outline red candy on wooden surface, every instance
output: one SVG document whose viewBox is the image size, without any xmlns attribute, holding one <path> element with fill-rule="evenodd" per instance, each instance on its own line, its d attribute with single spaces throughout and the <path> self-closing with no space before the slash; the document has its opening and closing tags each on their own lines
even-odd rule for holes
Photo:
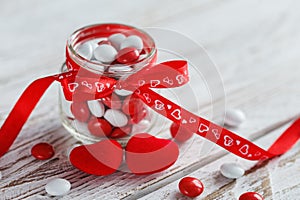
<svg viewBox="0 0 300 200">
<path fill-rule="evenodd" d="M 147 133 L 141 133 L 133 136 L 128 142 L 126 148 L 126 162 L 131 172 L 135 174 L 150 174 L 162 171 L 166 169 L 175 163 L 177 159 L 179 154 L 179 150 L 177 144 L 170 140 L 157 138 Z"/>
<path fill-rule="evenodd" d="M 70 156 L 70 161 L 74 167 L 89 174 L 98 175 L 108 175 L 114 173 L 118 169 L 122 162 L 123 156 L 123 150 L 121 146 L 117 141 L 105 139 L 97 143 L 93 144 L 76 147 L 71 151 Z"/>
<path fill-rule="evenodd" d="M 54 156 L 54 152 L 55 153 L 53 148 L 52 145 L 51 145 L 47 143 L 39 143 L 35 145 L 34 145 L 31 150 L 31 152 L 32 156 L 33 156 L 37 159 L 42 160 L 46 160 L 52 158 Z"/>
<path fill-rule="evenodd" d="M 239 200 L 263 200 L 263 197 L 259 194 L 255 192 L 247 192 L 243 194 L 239 197 Z"/>
<path fill-rule="evenodd" d="M 111 134 L 112 130 L 112 127 L 110 123 L 104 119 L 96 118 L 91 118 L 91 119 L 88 123 L 88 128 L 91 134 L 98 137 L 107 137 Z"/>
<path fill-rule="evenodd" d="M 186 177 L 182 179 L 181 179 L 179 183 L 179 189 L 182 194 L 189 197 L 196 197 L 200 195 L 203 192 L 204 188 L 203 184 L 202 183 L 199 179 L 191 177 Z"/>
<path fill-rule="evenodd" d="M 175 123 L 172 123 L 171 127 L 170 128 L 170 132 L 172 136 L 176 141 L 180 142 L 184 142 L 190 139 L 193 135 L 193 133 L 192 132 L 188 130 L 183 127 L 180 126 Z"/>
<path fill-rule="evenodd" d="M 85 122 L 88 121 L 88 120 L 90 116 L 90 111 L 86 102 L 73 102 L 71 105 L 71 111 L 75 118 L 76 119 L 81 122 Z"/>
<path fill-rule="evenodd" d="M 119 51 L 116 57 L 116 58 L 119 63 L 124 63 L 122 64 L 129 63 L 130 63 L 137 60 L 138 59 L 140 54 L 139 55 L 139 51 L 136 48 L 132 47 L 128 47 L 124 48 L 120 50 Z"/>
</svg>

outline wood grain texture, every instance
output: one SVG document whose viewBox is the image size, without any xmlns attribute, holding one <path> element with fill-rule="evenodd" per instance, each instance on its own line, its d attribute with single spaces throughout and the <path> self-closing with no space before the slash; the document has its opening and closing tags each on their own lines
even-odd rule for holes
<svg viewBox="0 0 300 200">
<path fill-rule="evenodd" d="M 56 73 L 64 59 L 64 45 L 69 34 L 78 28 L 93 23 L 116 22 L 129 24 L 140 27 L 159 27 L 168 28 L 186 35 L 204 46 L 211 57 L 223 79 L 226 97 L 220 92 L 218 98 L 211 102 L 210 89 L 204 82 L 218 81 L 216 75 L 202 67 L 210 64 L 206 56 L 182 42 L 178 41 L 169 45 L 181 48 L 188 58 L 200 64 L 199 71 L 206 76 L 202 77 L 192 69 L 192 82 L 198 106 L 188 108 L 194 112 L 221 123 L 224 110 L 224 99 L 227 107 L 241 108 L 246 114 L 248 119 L 240 128 L 234 130 L 243 136 L 254 140 L 266 148 L 286 126 L 286 124 L 300 114 L 299 64 L 300 36 L 300 29 L 297 23 L 300 19 L 299 2 L 290 0 L 284 1 L 240 1 L 236 0 L 190 1 L 118 1 L 119 6 L 110 1 L 85 1 L 57 0 L 51 1 L 39 0 L 2 0 L 0 4 L 0 95 L 0 118 L 1 124 L 17 98 L 27 85 L 34 79 L 41 76 Z M 189 143 L 181 146 L 181 156 L 174 166 L 164 172 L 148 176 L 137 176 L 123 172 L 118 172 L 110 176 L 98 177 L 85 174 L 73 168 L 70 164 L 66 155 L 67 149 L 77 142 L 60 126 L 56 86 L 52 86 L 39 104 L 12 148 L 0 161 L 0 167 L 3 177 L 0 183 L 0 199 L 176 199 L 185 199 L 176 191 L 179 178 L 189 174 L 200 178 L 206 186 L 205 193 L 198 199 L 234 199 L 244 191 L 258 191 L 268 199 L 297 199 L 300 193 L 299 180 L 295 177 L 299 176 L 299 144 L 283 157 L 274 159 L 262 167 L 250 171 L 243 177 L 235 181 L 223 178 L 218 171 L 221 163 L 236 160 L 249 169 L 254 163 L 245 162 L 198 137 L 194 137 Z M 44 185 L 54 177 L 66 178 L 73 184 L 70 194 L 60 198 L 51 198 L 45 193 Z M 45 141 L 54 145 L 56 152 L 55 157 L 48 161 L 38 161 L 30 156 L 30 149 L 35 143 Z M 181 94 L 186 104 L 193 102 L 185 87 L 176 90 L 177 94 Z M 167 124 L 163 124 L 162 128 L 153 131 L 164 133 L 168 138 Z M 162 60 L 168 56 L 161 55 Z M 283 178 L 287 182 L 282 184 Z"/>
</svg>

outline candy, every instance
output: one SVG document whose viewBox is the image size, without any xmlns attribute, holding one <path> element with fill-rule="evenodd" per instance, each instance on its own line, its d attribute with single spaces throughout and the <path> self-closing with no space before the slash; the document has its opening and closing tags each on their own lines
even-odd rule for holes
<svg viewBox="0 0 300 200">
<path fill-rule="evenodd" d="M 119 96 L 114 93 L 111 94 L 113 95 L 104 98 L 102 99 L 102 103 L 108 107 L 114 109 L 120 109 L 122 105 L 122 103 L 119 97 Z"/>
<path fill-rule="evenodd" d="M 113 138 L 121 138 L 129 135 L 131 131 L 132 127 L 133 126 L 124 126 L 126 127 L 119 128 L 115 128 L 111 134 L 110 137 Z"/>
<path fill-rule="evenodd" d="M 143 107 L 139 109 L 139 111 L 134 114 L 130 115 L 131 118 L 130 121 L 131 124 L 136 124 L 140 122 L 142 120 L 147 116 L 148 112 L 146 108 Z"/>
<path fill-rule="evenodd" d="M 127 96 L 124 100 L 123 102 L 122 109 L 123 112 L 128 115 L 132 115 L 137 113 L 143 111 L 143 103 L 140 99 L 132 97 L 133 96 Z M 119 91 L 114 91 L 117 93 L 121 92 L 122 90 L 117 90 Z M 126 91 L 124 93 L 127 91 L 125 90 L 122 91 Z"/>
<path fill-rule="evenodd" d="M 128 122 L 128 119 L 126 115 L 122 112 L 118 110 L 113 109 L 109 109 L 105 112 L 104 117 L 110 124 L 111 124 L 116 127 L 121 127 L 125 126 Z"/>
<path fill-rule="evenodd" d="M 239 200 L 263 200 L 263 197 L 259 194 L 255 192 L 247 192 L 243 194 L 239 197 Z"/>
<path fill-rule="evenodd" d="M 103 44 L 104 45 L 100 45 L 94 49 L 94 55 L 95 59 L 103 63 L 110 63 L 114 61 L 116 57 L 117 53 L 116 49 L 112 46 L 111 45 Z"/>
<path fill-rule="evenodd" d="M 71 164 L 80 170 L 90 174 L 99 175 L 106 175 L 114 173 L 120 166 L 122 162 L 123 156 L 123 150 L 121 146 L 117 141 L 105 139 L 93 144 L 88 145 L 84 145 L 74 148 L 71 152 L 70 156 L 70 160 Z"/>
<path fill-rule="evenodd" d="M 147 133 L 141 133 L 133 136 L 128 142 L 126 148 L 126 161 L 127 165 L 131 172 L 135 174 L 149 174 L 158 172 L 162 171 L 166 169 L 175 163 L 177 159 L 179 154 L 179 150 L 177 144 L 170 140 L 165 139 L 157 138 Z"/>
<path fill-rule="evenodd" d="M 115 33 L 117 34 L 114 34 L 108 37 L 108 39 L 111 43 L 116 49 L 120 49 L 120 46 L 123 41 L 126 37 L 126 36 L 120 33 Z"/>
<path fill-rule="evenodd" d="M 124 63 L 122 64 L 129 63 L 136 61 L 139 57 L 139 52 L 136 48 L 132 47 L 127 47 L 122 49 L 118 52 L 118 53 L 116 57 L 116 58 L 119 63 Z"/>
<path fill-rule="evenodd" d="M 234 127 L 236 127 L 240 125 L 244 122 L 246 118 L 244 113 L 240 110 L 234 109 L 230 109 L 226 111 L 225 121 L 224 121 L 226 125 Z"/>
<path fill-rule="evenodd" d="M 73 102 L 71 106 L 71 110 L 75 118 L 76 119 L 81 122 L 85 122 L 89 119 L 90 115 L 90 112 L 88 107 L 86 103 L 87 102 Z"/>
<path fill-rule="evenodd" d="M 89 121 L 88 126 L 89 132 L 95 136 L 100 137 L 107 137 L 111 134 L 112 130 L 112 128 L 110 124 L 104 119 L 93 118 Z"/>
<path fill-rule="evenodd" d="M 170 132 L 172 136 L 176 141 L 180 142 L 184 142 L 190 139 L 193 135 L 193 133 L 192 132 L 188 130 L 183 127 L 180 126 L 175 123 L 172 123 L 171 127 L 170 128 Z"/>
<path fill-rule="evenodd" d="M 117 95 L 122 96 L 127 96 L 132 94 L 133 92 L 128 90 L 122 89 L 115 89 L 114 91 Z"/>
<path fill-rule="evenodd" d="M 235 163 L 226 163 L 221 165 L 220 170 L 221 174 L 227 178 L 231 179 L 235 179 L 240 177 L 244 175 L 245 171 L 244 170 L 239 164 Z"/>
<path fill-rule="evenodd" d="M 141 38 L 135 35 L 132 35 L 123 40 L 120 46 L 120 49 L 123 49 L 127 47 L 132 47 L 136 48 L 139 52 L 142 51 L 143 47 L 143 42 Z"/>
<path fill-rule="evenodd" d="M 104 105 L 99 101 L 97 100 L 91 100 L 93 101 L 89 101 L 87 102 L 90 112 L 96 117 L 102 117 L 104 115 L 105 109 Z"/>
<path fill-rule="evenodd" d="M 196 197 L 200 195 L 203 192 L 204 188 L 204 187 L 202 183 L 199 179 L 192 177 L 186 177 L 182 179 L 181 179 L 179 183 L 179 189 L 182 194 L 189 197 Z"/>
<path fill-rule="evenodd" d="M 86 42 L 82 44 L 78 47 L 77 52 L 79 55 L 88 60 L 90 60 L 92 58 L 93 54 L 93 47 L 90 43 Z"/>
<path fill-rule="evenodd" d="M 37 159 L 42 160 L 46 160 L 52 158 L 54 156 L 54 152 L 55 153 L 53 148 L 52 145 L 51 145 L 47 143 L 39 143 L 35 145 L 34 145 L 31 150 L 31 155 L 35 157 Z"/>
<path fill-rule="evenodd" d="M 65 179 L 59 178 L 57 178 L 52 180 L 46 184 L 45 189 L 48 194 L 52 196 L 61 196 L 65 195 L 70 191 L 71 187 L 71 183 Z"/>
</svg>

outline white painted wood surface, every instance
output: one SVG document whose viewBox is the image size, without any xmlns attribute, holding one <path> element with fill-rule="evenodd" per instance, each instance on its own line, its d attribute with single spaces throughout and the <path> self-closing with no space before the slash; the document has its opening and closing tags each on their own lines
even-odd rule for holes
<svg viewBox="0 0 300 200">
<path fill-rule="evenodd" d="M 2 123 L 23 89 L 35 78 L 56 73 L 64 59 L 64 45 L 69 34 L 80 27 L 95 23 L 114 22 L 130 24 L 139 27 L 159 27 L 171 29 L 188 36 L 205 47 L 218 68 L 224 82 L 226 106 L 242 109 L 247 115 L 247 122 L 235 131 L 246 137 L 254 140 L 266 148 L 286 127 L 288 123 L 300 115 L 299 63 L 300 39 L 299 14 L 300 2 L 291 0 L 281 1 L 262 1 L 256 0 L 240 1 L 236 0 L 170 1 L 113 1 L 86 1 L 56 0 L 52 1 L 38 0 L 1 0 L 0 5 L 0 118 Z M 57 101 L 57 87 L 52 86 L 36 109 L 9 153 L 0 159 L 0 167 L 3 177 L 0 183 L 0 199 L 52 199 L 44 192 L 44 185 L 54 177 L 66 178 L 73 184 L 70 194 L 59 199 L 185 199 L 178 193 L 177 184 L 181 177 L 188 175 L 196 176 L 204 182 L 206 190 L 198 199 L 236 199 L 243 191 L 258 191 L 268 199 L 296 199 L 300 194 L 299 180 L 300 170 L 299 145 L 295 146 L 290 152 L 269 162 L 261 168 L 249 171 L 245 176 L 234 182 L 219 176 L 218 168 L 221 163 L 236 160 L 249 169 L 253 164 L 231 155 L 215 146 L 208 152 L 210 144 L 201 138 L 195 136 L 191 142 L 183 146 L 180 158 L 174 166 L 164 172 L 147 176 L 136 176 L 131 174 L 120 172 L 104 177 L 91 176 L 78 171 L 69 164 L 66 155 L 67 148 L 77 142 L 60 125 Z M 218 100 L 210 102 L 209 92 L 203 83 L 195 86 L 198 95 L 200 109 L 190 109 L 208 118 L 212 117 L 212 107 L 218 115 L 222 117 L 224 96 L 220 95 Z M 34 143 L 45 141 L 53 144 L 56 150 L 56 156 L 48 161 L 38 161 L 31 157 L 29 152 Z M 175 42 L 185 50 L 190 58 L 197 58 L 198 53 L 195 49 L 186 47 L 179 41 Z M 204 79 L 211 80 L 217 79 L 215 74 L 210 74 Z M 222 121 L 217 115 L 213 120 Z M 203 58 L 203 65 L 207 64 Z M 182 88 L 178 92 L 184 92 Z"/>
</svg>

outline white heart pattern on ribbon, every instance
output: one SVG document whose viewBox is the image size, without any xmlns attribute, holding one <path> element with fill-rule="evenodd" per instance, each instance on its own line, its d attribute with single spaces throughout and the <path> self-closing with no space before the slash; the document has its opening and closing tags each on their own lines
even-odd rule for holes
<svg viewBox="0 0 300 200">
<path fill-rule="evenodd" d="M 164 110 L 164 103 L 163 102 L 159 100 L 155 100 L 155 109 L 160 110 Z"/>
<path fill-rule="evenodd" d="M 201 123 L 198 129 L 200 133 L 208 132 L 209 131 L 209 127 L 206 125 Z"/>
<path fill-rule="evenodd" d="M 69 83 L 68 86 L 68 88 L 70 92 L 74 92 L 75 90 L 79 85 L 78 83 Z"/>
</svg>

